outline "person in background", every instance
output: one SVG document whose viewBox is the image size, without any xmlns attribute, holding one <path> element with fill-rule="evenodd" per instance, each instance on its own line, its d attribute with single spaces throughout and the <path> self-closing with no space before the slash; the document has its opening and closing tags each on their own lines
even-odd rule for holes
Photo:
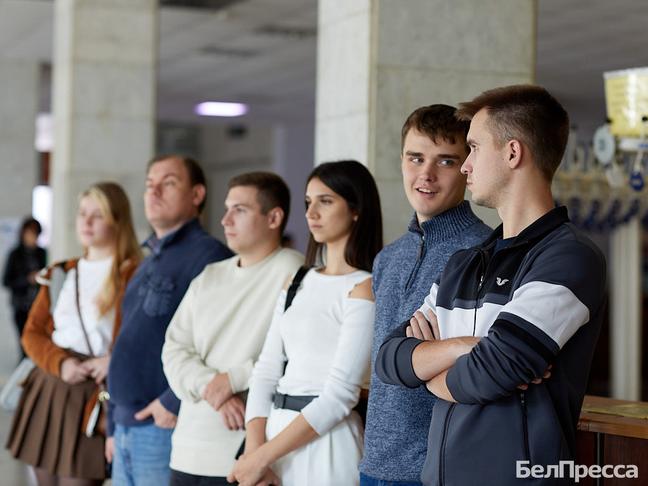
<svg viewBox="0 0 648 486">
<path fill-rule="evenodd" d="M 121 320 L 120 305 L 126 286 L 141 258 L 140 249 L 134 233 L 129 202 L 122 188 L 113 182 L 101 182 L 93 185 L 81 194 L 76 221 L 77 236 L 84 250 L 81 258 L 58 263 L 39 274 L 40 290 L 27 319 L 22 340 L 26 352 L 36 365 L 26 380 L 6 445 L 13 457 L 34 466 L 39 486 L 81 486 L 101 484 L 106 476 L 103 435 L 97 430 L 86 430 L 85 409 L 96 404 L 99 384 L 103 384 L 108 370 L 111 346 L 118 332 Z M 53 290 L 56 271 L 65 273 L 60 290 Z"/>
<path fill-rule="evenodd" d="M 106 459 L 113 462 L 113 482 L 118 486 L 167 485 L 170 477 L 171 437 L 181 403 L 170 388 L 162 368 L 161 354 L 167 327 L 193 278 L 200 274 L 206 265 L 232 256 L 232 252 L 203 229 L 198 218 L 206 203 L 207 187 L 203 170 L 195 160 L 177 155 L 167 155 L 154 158 L 148 165 L 144 198 L 146 217 L 154 231 L 145 244 L 151 253 L 144 260 L 128 286 L 122 304 L 122 328 L 114 347 L 108 381 L 110 400 Z"/>
<path fill-rule="evenodd" d="M 370 272 L 375 256 L 382 247 L 382 222 L 379 195 L 374 179 L 366 167 L 354 160 L 320 164 L 309 176 L 306 191 L 306 217 L 311 234 L 306 261 L 307 271 L 293 300 L 286 310 L 287 292 L 281 292 L 270 329 L 252 376 L 246 412 L 246 434 L 245 453 L 236 463 L 228 478 L 229 482 L 238 481 L 241 486 L 255 486 L 259 483 L 287 486 L 316 485 L 356 485 L 358 481 L 357 469 L 362 453 L 363 428 L 361 416 L 353 409 L 358 403 L 361 389 L 368 381 L 374 314 Z"/>
<path fill-rule="evenodd" d="M 46 250 L 38 246 L 37 241 L 41 231 L 41 224 L 35 219 L 31 217 L 24 219 L 21 226 L 18 245 L 10 252 L 6 261 L 3 279 L 3 285 L 8 288 L 11 294 L 11 303 L 14 319 L 19 341 L 20 341 L 29 310 L 38 292 L 38 285 L 35 280 L 38 272 L 45 267 L 47 258 Z M 24 350 L 20 344 L 21 359 L 25 356 Z"/>
<path fill-rule="evenodd" d="M 289 217 L 290 193 L 284 181 L 274 173 L 254 172 L 239 175 L 230 180 L 222 222 L 228 246 L 238 254 L 230 259 L 208 265 L 191 284 L 168 328 L 162 356 L 165 373 L 172 389 L 182 399 L 177 425 L 172 438 L 171 469 L 171 486 L 223 485 L 244 439 L 244 399 L 253 365 L 258 357 L 271 320 L 275 303 L 284 281 L 296 272 L 303 263 L 303 256 L 294 250 L 280 247 L 281 236 Z"/>
</svg>

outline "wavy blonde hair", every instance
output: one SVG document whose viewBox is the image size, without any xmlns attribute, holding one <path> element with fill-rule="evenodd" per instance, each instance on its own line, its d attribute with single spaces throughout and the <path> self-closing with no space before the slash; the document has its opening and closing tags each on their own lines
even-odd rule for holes
<svg viewBox="0 0 648 486">
<path fill-rule="evenodd" d="M 142 254 L 135 234 L 129 200 L 123 188 L 117 183 L 108 181 L 96 183 L 80 194 L 79 200 L 85 197 L 91 197 L 99 204 L 102 214 L 111 226 L 114 233 L 114 240 L 113 263 L 109 274 L 97 299 L 98 310 L 101 316 L 109 312 L 116 304 L 122 281 L 122 273 L 128 265 L 136 265 L 142 260 Z"/>
</svg>

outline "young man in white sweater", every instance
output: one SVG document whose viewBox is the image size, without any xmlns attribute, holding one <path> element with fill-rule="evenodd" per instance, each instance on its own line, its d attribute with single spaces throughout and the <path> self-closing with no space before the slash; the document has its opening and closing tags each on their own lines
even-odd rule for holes
<svg viewBox="0 0 648 486">
<path fill-rule="evenodd" d="M 225 203 L 226 211 L 222 221 L 228 246 L 238 255 L 209 266 L 192 282 L 168 328 L 162 355 L 164 370 L 173 392 L 182 400 L 176 428 L 172 440 L 171 467 L 172 471 L 171 486 L 194 484 L 215 485 L 227 484 L 226 479 L 245 436 L 243 428 L 245 407 L 243 397 L 253 365 L 261 350 L 281 288 L 303 263 L 303 256 L 296 251 L 281 248 L 280 241 L 288 217 L 290 197 L 288 188 L 279 176 L 261 171 L 237 176 L 230 181 Z"/>
</svg>

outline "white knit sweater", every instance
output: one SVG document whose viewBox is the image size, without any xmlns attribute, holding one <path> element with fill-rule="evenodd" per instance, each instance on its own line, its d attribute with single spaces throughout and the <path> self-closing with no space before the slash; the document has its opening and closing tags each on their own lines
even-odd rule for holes
<svg viewBox="0 0 648 486">
<path fill-rule="evenodd" d="M 283 285 L 303 263 L 303 256 L 294 250 L 281 249 L 255 265 L 243 268 L 238 266 L 238 257 L 211 264 L 191 283 L 168 328 L 162 357 L 165 373 L 173 391 L 182 400 L 177 424 L 172 441 L 171 468 L 186 473 L 205 476 L 225 476 L 231 471 L 236 453 L 244 438 L 244 431 L 231 431 L 226 428 L 219 413 L 201 398 L 201 393 L 216 373 L 227 372 L 235 394 L 246 390 L 253 365 L 261 350 L 272 316 L 275 303 Z"/>
</svg>

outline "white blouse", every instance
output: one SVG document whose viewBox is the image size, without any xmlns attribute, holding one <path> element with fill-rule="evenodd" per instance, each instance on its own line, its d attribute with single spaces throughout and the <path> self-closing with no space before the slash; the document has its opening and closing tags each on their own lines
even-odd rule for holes
<svg viewBox="0 0 648 486">
<path fill-rule="evenodd" d="M 114 308 L 104 315 L 100 317 L 96 301 L 110 272 L 113 260 L 112 258 L 91 261 L 81 258 L 78 263 L 79 275 L 79 288 L 80 306 L 83 319 L 92 349 L 96 356 L 101 356 L 107 354 L 111 343 L 115 316 Z M 76 269 L 71 269 L 67 274 L 53 312 L 54 328 L 52 340 L 57 346 L 88 355 L 90 354 L 83 334 L 76 304 L 75 277 Z"/>
<path fill-rule="evenodd" d="M 345 275 L 326 275 L 312 269 L 306 274 L 290 308 L 284 313 L 286 290 L 282 291 L 276 306 L 274 317 L 259 358 L 253 370 L 246 410 L 246 422 L 257 417 L 268 417 L 272 407 L 274 391 L 290 395 L 314 395 L 318 396 L 301 411 L 304 417 L 320 436 L 324 434 L 348 415 L 357 403 L 361 387 L 368 384 L 375 306 L 373 302 L 365 299 L 350 298 L 348 294 L 354 286 L 372 276 L 368 272 L 358 271 Z M 284 362 L 288 361 L 284 373 Z"/>
</svg>

